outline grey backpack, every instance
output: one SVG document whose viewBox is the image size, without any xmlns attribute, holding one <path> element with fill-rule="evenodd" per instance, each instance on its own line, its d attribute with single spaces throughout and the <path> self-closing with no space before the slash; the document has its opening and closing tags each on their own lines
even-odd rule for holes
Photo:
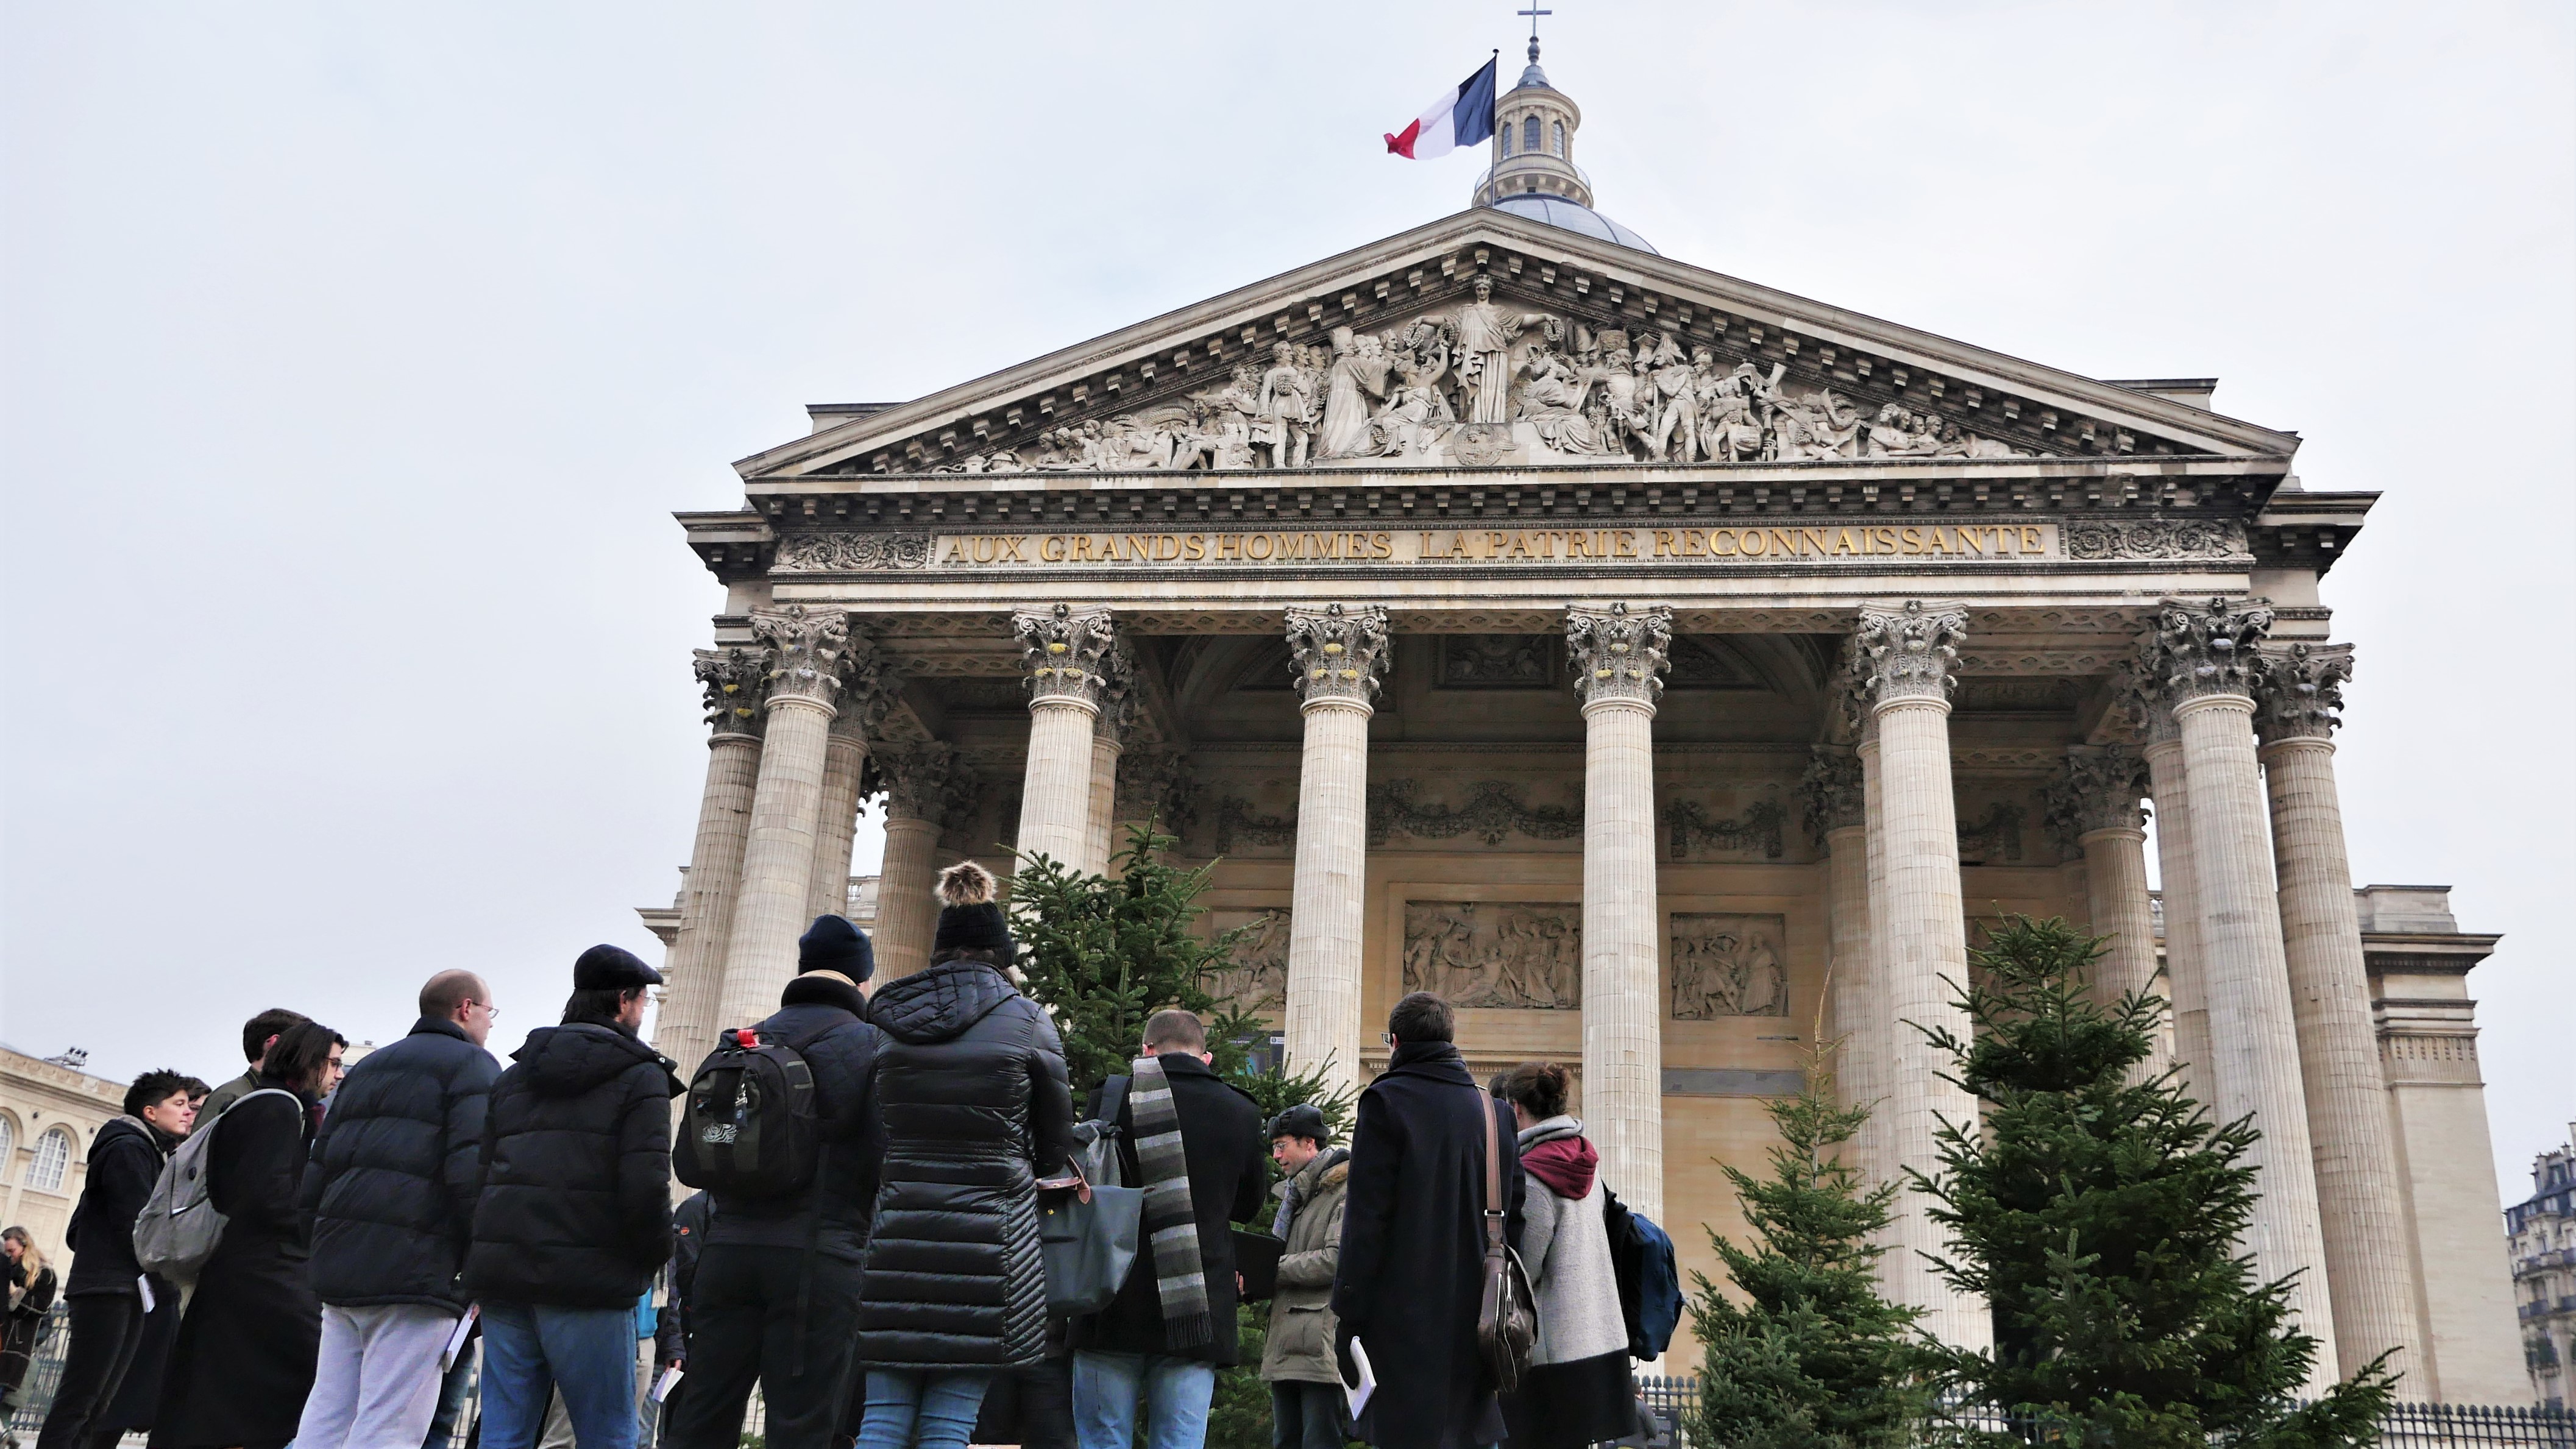
<svg viewBox="0 0 2576 1449">
<path fill-rule="evenodd" d="M 184 1303 L 219 1245 L 227 1219 L 211 1205 L 209 1175 L 211 1145 L 221 1117 L 187 1137 L 166 1161 L 134 1226 L 134 1246 L 138 1265 L 147 1273 L 156 1274 L 178 1289 Z M 226 1112 L 260 1096 L 277 1095 L 302 1104 L 291 1092 L 265 1087 L 237 1099 Z"/>
</svg>

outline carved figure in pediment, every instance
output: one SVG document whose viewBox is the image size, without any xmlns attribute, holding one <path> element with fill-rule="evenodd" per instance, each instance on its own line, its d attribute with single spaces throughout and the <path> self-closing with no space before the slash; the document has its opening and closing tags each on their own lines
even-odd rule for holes
<svg viewBox="0 0 2576 1449">
<path fill-rule="evenodd" d="M 1582 368 L 1555 350 L 1543 347 L 1532 354 L 1524 367 L 1526 376 L 1516 418 L 1532 423 L 1542 441 L 1559 452 L 1581 455 L 1601 455 L 1619 451 L 1585 408 L 1607 370 L 1598 367 Z"/>
<path fill-rule="evenodd" d="M 1317 377 L 1296 345 L 1283 341 L 1273 345 L 1273 365 L 1262 374 L 1252 433 L 1254 449 L 1267 448 L 1269 468 L 1304 467 L 1309 460 L 1318 413 Z"/>
<path fill-rule="evenodd" d="M 1418 457 L 1426 454 L 1457 419 L 1445 388 L 1453 354 L 1446 328 L 1437 319 L 1419 319 L 1398 339 L 1390 340 L 1387 349 L 1394 378 L 1385 404 L 1370 421 L 1370 449 L 1378 456 Z"/>
<path fill-rule="evenodd" d="M 1883 406 L 1875 418 L 1864 429 L 1865 449 L 1867 456 L 1935 456 L 1940 449 L 1936 426 L 1919 424 L 1910 409 L 1894 402 Z"/>
<path fill-rule="evenodd" d="M 1622 346 L 1604 354 L 1599 376 L 1606 451 L 1623 452 L 1632 439 L 1651 451 L 1653 384 L 1643 359 Z"/>
<path fill-rule="evenodd" d="M 1655 413 L 1649 449 L 1651 459 L 1694 463 L 1701 454 L 1698 415 L 1698 367 L 1669 333 L 1641 340 L 1640 360 L 1653 382 L 1651 398 Z M 1700 357 L 1708 357 L 1708 349 L 1702 347 Z"/>
<path fill-rule="evenodd" d="M 1774 394 L 1774 443 L 1769 453 L 1777 460 L 1817 459 L 1859 456 L 1863 416 L 1860 410 L 1829 390 L 1818 390 L 1793 400 L 1784 394 Z"/>
<path fill-rule="evenodd" d="M 1325 376 L 1322 424 L 1317 456 L 1325 458 L 1360 456 L 1373 451 L 1371 423 L 1372 401 L 1387 398 L 1392 365 L 1385 338 L 1343 327 L 1332 330 L 1333 350 Z"/>
<path fill-rule="evenodd" d="M 1559 339 L 1560 323 L 1546 314 L 1507 312 L 1492 302 L 1493 283 L 1489 277 L 1479 276 L 1474 281 L 1474 300 L 1455 315 L 1454 323 L 1461 379 L 1466 391 L 1465 421 L 1482 424 L 1503 424 L 1511 419 L 1508 394 L 1512 371 L 1509 353 L 1526 328 L 1539 328 L 1551 343 Z"/>
<path fill-rule="evenodd" d="M 1731 462 L 1755 461 L 1766 456 L 1767 427 L 1755 400 L 1764 383 L 1749 361 L 1722 375 L 1717 372 L 1711 352 L 1705 345 L 1698 350 L 1703 392 L 1698 404 L 1702 454 L 1714 461 Z"/>
</svg>

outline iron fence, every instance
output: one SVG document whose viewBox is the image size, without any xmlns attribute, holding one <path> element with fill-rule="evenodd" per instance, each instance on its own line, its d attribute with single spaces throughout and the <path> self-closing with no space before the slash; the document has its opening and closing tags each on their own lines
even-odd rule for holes
<svg viewBox="0 0 2576 1449">
<path fill-rule="evenodd" d="M 2379 1426 L 2381 1449 L 2576 1449 L 2576 1413 L 2565 1409 L 2400 1403 L 2392 1407 Z M 1655 1422 L 1652 1431 L 1642 1439 L 1643 1449 L 1690 1449 L 1686 1416 L 1697 1400 L 1698 1380 L 1694 1377 L 1639 1377 L 1639 1395 Z M 2026 1444 L 2085 1448 L 2038 1420 L 1953 1404 L 1936 1416 L 1936 1428 L 2011 1434 Z"/>
</svg>

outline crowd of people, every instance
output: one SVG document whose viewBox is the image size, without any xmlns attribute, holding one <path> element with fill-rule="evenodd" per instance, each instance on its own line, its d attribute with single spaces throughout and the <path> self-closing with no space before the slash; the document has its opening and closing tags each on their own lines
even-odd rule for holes
<svg viewBox="0 0 2576 1449">
<path fill-rule="evenodd" d="M 1455 1044 L 1449 1004 L 1417 992 L 1393 1008 L 1387 1069 L 1361 1094 L 1347 1144 L 1312 1104 L 1265 1119 L 1251 1097 L 1217 1072 L 1203 1020 L 1178 1008 L 1150 1016 L 1130 1069 L 1076 1103 L 1054 1019 L 1014 985 L 1016 946 L 987 872 L 965 864 L 946 873 L 931 965 L 877 985 L 868 936 L 838 915 L 814 922 L 774 1015 L 726 1033 L 688 1076 L 638 1035 L 658 972 L 614 945 L 581 954 L 560 1023 L 531 1030 L 505 1070 L 485 1048 L 500 1009 L 475 973 L 444 970 L 423 985 L 411 1033 L 345 1070 L 341 1035 L 290 1011 L 265 1011 L 244 1026 L 245 1074 L 217 1089 L 173 1071 L 144 1073 L 94 1144 L 70 1240 L 68 1355 L 36 1449 L 105 1449 L 139 1427 L 164 1449 L 442 1449 L 461 1435 L 485 1449 L 738 1449 L 756 1388 L 769 1449 L 957 1449 L 968 1442 L 1097 1449 L 1200 1449 L 1220 1371 L 1239 1363 L 1238 1303 L 1268 1296 L 1259 1373 L 1270 1389 L 1276 1449 L 1337 1449 L 1355 1435 L 1377 1445 L 1572 1449 L 1636 1432 L 1630 1349 L 1594 1150 L 1567 1108 L 1567 1070 L 1530 1062 L 1478 1088 Z M 1085 1156 L 1143 1195 L 1135 1263 L 1104 1308 L 1074 1317 L 1051 1310 L 1040 1217 Z M 1477 1343 L 1490 1197 L 1527 1269 L 1540 1317 L 1531 1370 L 1506 1394 Z M 190 1281 L 170 1282 L 136 1241 L 180 1174 L 199 1172 L 222 1235 Z M 22 1229 L 4 1234 L 13 1303 L 50 1304 L 54 1273 Z M 1371 1372 L 1376 1388 L 1354 1419 L 1351 1391 Z M 703 1190 L 674 1204 L 674 1172 Z"/>
</svg>

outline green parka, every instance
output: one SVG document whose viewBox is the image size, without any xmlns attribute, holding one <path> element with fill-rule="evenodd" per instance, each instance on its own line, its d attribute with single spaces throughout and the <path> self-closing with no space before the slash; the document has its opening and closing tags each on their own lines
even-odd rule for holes
<svg viewBox="0 0 2576 1449">
<path fill-rule="evenodd" d="M 1265 1382 L 1340 1383 L 1335 1354 L 1335 1317 L 1329 1305 L 1340 1252 L 1349 1163 L 1347 1151 L 1328 1149 L 1282 1185 L 1298 1199 L 1298 1207 L 1288 1229 L 1279 1265 L 1260 1374 Z"/>
</svg>

